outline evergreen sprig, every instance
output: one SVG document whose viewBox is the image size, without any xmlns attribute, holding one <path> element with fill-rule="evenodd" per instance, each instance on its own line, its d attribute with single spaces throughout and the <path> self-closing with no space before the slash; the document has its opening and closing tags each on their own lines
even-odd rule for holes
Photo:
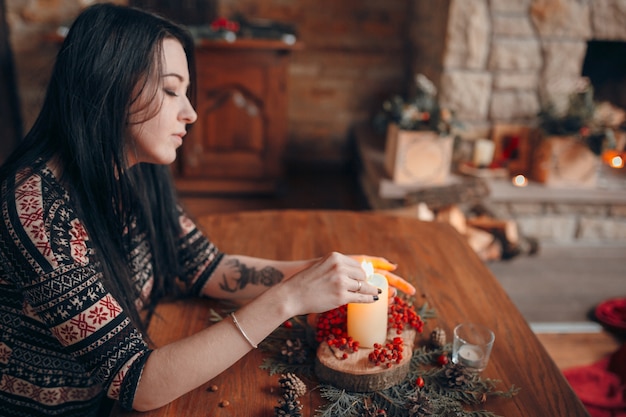
<svg viewBox="0 0 626 417">
<path fill-rule="evenodd" d="M 388 417 L 409 417 L 406 400 L 418 389 L 422 390 L 429 398 L 432 408 L 432 415 L 441 416 L 470 417 L 499 417 L 495 414 L 487 410 L 465 410 L 470 406 L 479 406 L 484 403 L 487 398 L 492 396 L 510 398 L 519 393 L 519 388 L 513 386 L 504 392 L 497 389 L 501 381 L 477 376 L 468 380 L 464 386 L 452 388 L 447 385 L 445 378 L 446 366 L 434 365 L 437 357 L 450 351 L 451 343 L 442 347 L 433 349 L 424 346 L 415 350 L 411 361 L 410 370 L 406 379 L 402 383 L 384 390 L 371 393 L 354 393 L 336 388 L 331 385 L 324 384 L 321 389 L 324 397 L 329 402 L 318 410 L 316 417 L 327 417 L 339 415 L 358 416 L 362 409 L 363 397 L 368 397 L 386 411 Z M 414 381 L 419 375 L 426 381 L 424 388 L 417 388 Z"/>
<path fill-rule="evenodd" d="M 271 375 L 287 373 L 292 373 L 310 378 L 314 375 L 314 365 L 312 360 L 301 364 L 290 364 L 282 360 L 282 358 L 272 356 L 270 357 L 264 358 L 259 368 L 265 370 Z"/>
<path fill-rule="evenodd" d="M 364 411 L 364 401 L 368 396 L 367 394 L 350 392 L 330 385 L 323 384 L 320 388 L 321 397 L 327 400 L 326 404 L 317 410 L 319 417 L 332 417 L 337 416 L 356 417 Z"/>
<path fill-rule="evenodd" d="M 262 362 L 260 368 L 269 372 L 270 375 L 285 373 L 292 373 L 311 378 L 314 374 L 314 357 L 317 346 L 312 346 L 307 337 L 307 331 L 306 316 L 298 316 L 291 319 L 289 327 L 283 325 L 278 328 L 258 345 L 258 347 L 269 354 Z M 302 348 L 307 351 L 306 361 L 302 363 L 288 363 L 282 355 L 282 349 L 287 339 L 299 339 L 302 344 Z"/>
<path fill-rule="evenodd" d="M 498 390 L 499 380 L 478 377 L 470 379 L 462 388 L 450 388 L 445 382 L 445 367 L 434 365 L 438 357 L 451 351 L 453 345 L 449 344 L 434 348 L 425 345 L 414 349 L 410 364 L 410 369 L 404 381 L 387 389 L 369 393 L 360 393 L 347 391 L 328 384 L 319 385 L 321 397 L 326 399 L 326 404 L 317 409 L 315 417 L 331 417 L 335 416 L 358 417 L 365 415 L 369 406 L 385 410 L 387 417 L 409 417 L 406 400 L 419 389 L 428 396 L 432 409 L 432 415 L 458 417 L 501 417 L 488 410 L 465 410 L 465 406 L 479 406 L 490 396 L 510 398 L 518 393 L 520 389 L 514 386 L 505 391 Z M 270 354 L 263 361 L 259 368 L 268 371 L 270 375 L 291 373 L 309 378 L 314 377 L 314 357 L 317 347 L 307 336 L 307 326 L 306 315 L 292 318 L 289 326 L 282 325 L 277 329 L 260 344 L 260 348 Z M 285 340 L 299 338 L 308 353 L 305 363 L 287 363 L 281 353 Z M 417 311 L 424 322 L 428 319 L 436 317 L 435 311 L 425 303 Z M 214 323 L 222 320 L 223 316 L 211 308 L 209 320 Z M 424 388 L 416 388 L 415 381 L 417 377 L 422 377 L 426 382 Z M 225 314 L 236 309 L 225 305 L 220 311 Z"/>
<path fill-rule="evenodd" d="M 433 347 L 429 345 L 420 346 L 413 351 L 408 374 L 404 381 L 387 389 L 368 393 L 351 392 L 326 383 L 319 384 L 320 395 L 327 402 L 316 410 L 315 417 L 331 417 L 335 416 L 358 417 L 364 416 L 373 405 L 377 408 L 385 410 L 387 417 L 413 417 L 409 412 L 409 399 L 418 390 L 429 399 L 432 415 L 447 417 L 501 417 L 488 410 L 465 409 L 479 407 L 490 397 L 511 398 L 519 392 L 519 388 L 512 386 L 504 391 L 498 389 L 501 381 L 477 376 L 467 379 L 461 387 L 450 387 L 446 378 L 447 365 L 442 366 L 437 364 L 437 357 L 448 354 L 453 346 L 449 343 L 440 347 Z M 261 365 L 262 369 L 266 370 L 271 374 L 292 373 L 310 378 L 314 376 L 315 363 L 314 358 L 318 345 L 307 337 L 307 327 L 306 316 L 293 318 L 289 326 L 281 326 L 259 346 L 269 353 Z M 301 339 L 304 349 L 308 350 L 307 360 L 300 364 L 289 364 L 281 354 L 281 349 L 287 339 L 297 338 Z M 423 320 L 436 317 L 434 310 L 426 304 L 415 310 Z M 421 388 L 416 387 L 415 382 L 418 377 L 422 377 L 426 384 Z"/>
<path fill-rule="evenodd" d="M 436 313 L 434 309 L 429 306 L 427 302 L 425 302 L 421 307 L 416 310 L 417 313 L 425 324 L 428 319 L 436 318 Z M 414 306 L 412 302 L 407 303 L 412 306 Z"/>
</svg>

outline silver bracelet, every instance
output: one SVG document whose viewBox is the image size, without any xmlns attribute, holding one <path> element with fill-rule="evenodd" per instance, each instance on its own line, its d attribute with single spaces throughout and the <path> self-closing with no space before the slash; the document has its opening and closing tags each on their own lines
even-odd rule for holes
<svg viewBox="0 0 626 417">
<path fill-rule="evenodd" d="M 256 349 L 258 346 L 251 341 L 251 340 L 242 328 L 239 323 L 234 313 L 230 313 L 230 315 L 234 324 L 240 332 L 241 334 L 252 347 L 252 348 Z"/>
</svg>

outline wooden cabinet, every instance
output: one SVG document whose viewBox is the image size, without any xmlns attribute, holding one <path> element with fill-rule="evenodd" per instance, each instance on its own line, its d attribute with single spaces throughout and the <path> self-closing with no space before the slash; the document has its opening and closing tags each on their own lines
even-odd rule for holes
<svg viewBox="0 0 626 417">
<path fill-rule="evenodd" d="M 180 192 L 214 193 L 243 193 L 274 192 L 283 174 L 283 155 L 287 137 L 287 70 L 290 54 L 295 47 L 281 41 L 267 40 L 243 39 L 232 42 L 206 40 L 198 42 L 196 52 L 197 84 L 197 106 L 198 120 L 191 128 L 181 148 L 175 172 L 177 186 Z"/>
</svg>

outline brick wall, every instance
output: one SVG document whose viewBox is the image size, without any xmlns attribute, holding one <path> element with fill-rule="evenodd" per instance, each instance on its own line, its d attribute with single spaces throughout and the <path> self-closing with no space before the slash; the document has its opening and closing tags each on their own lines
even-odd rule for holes
<svg viewBox="0 0 626 417">
<path fill-rule="evenodd" d="M 60 25 L 69 24 L 86 5 L 103 1 L 75 0 L 5 0 L 7 18 L 10 34 L 10 42 L 15 62 L 15 67 L 24 133 L 31 127 L 39 111 L 55 58 L 58 45 L 50 40 L 47 36 L 55 32 Z M 126 4 L 127 0 L 118 0 L 110 2 L 121 4 Z"/>
<path fill-rule="evenodd" d="M 423 72 L 438 86 L 441 102 L 454 110 L 467 127 L 467 137 L 484 137 L 494 122 L 531 123 L 546 100 L 563 103 L 580 75 L 587 41 L 592 39 L 626 40 L 626 3 L 622 0 L 348 0 L 218 0 L 216 14 L 227 17 L 238 11 L 248 18 L 262 18 L 293 24 L 297 29 L 304 48 L 293 53 L 289 74 L 289 139 L 287 158 L 292 161 L 343 162 L 348 158 L 349 133 L 351 126 L 368 120 L 389 94 L 410 92 L 414 73 Z M 6 0 L 18 76 L 24 123 L 27 129 L 36 116 L 55 51 L 42 37 L 62 23 L 71 21 L 81 8 L 94 0 Z"/>
<path fill-rule="evenodd" d="M 402 91 L 406 77 L 406 36 L 407 12 L 410 2 L 406 0 L 369 1 L 355 0 L 304 0 L 298 1 L 270 0 L 262 2 L 255 0 L 226 0 L 219 2 L 219 13 L 227 17 L 238 11 L 248 17 L 259 17 L 294 24 L 297 28 L 299 41 L 304 44 L 304 49 L 293 54 L 289 75 L 289 125 L 290 137 L 287 156 L 290 161 L 313 160 L 328 162 L 343 161 L 346 157 L 347 140 L 350 127 L 354 124 L 368 120 L 381 103 L 382 97 L 392 92 Z"/>
<path fill-rule="evenodd" d="M 381 103 L 382 98 L 392 92 L 402 92 L 406 77 L 406 27 L 410 0 L 363 1 L 355 0 L 308 0 L 296 1 L 274 0 L 225 0 L 218 2 L 217 14 L 228 17 L 235 12 L 243 13 L 245 17 L 270 19 L 295 25 L 305 49 L 294 53 L 289 72 L 289 142 L 287 159 L 297 162 L 302 161 L 341 163 L 346 160 L 349 129 L 354 124 L 368 120 Z M 71 22 L 82 7 L 93 2 L 84 0 L 6 0 L 11 38 L 19 80 L 19 89 L 25 128 L 30 128 L 37 114 L 56 51 L 55 45 L 44 39 L 44 35 L 53 31 L 61 24 Z M 117 3 L 129 3 L 123 0 Z"/>
</svg>

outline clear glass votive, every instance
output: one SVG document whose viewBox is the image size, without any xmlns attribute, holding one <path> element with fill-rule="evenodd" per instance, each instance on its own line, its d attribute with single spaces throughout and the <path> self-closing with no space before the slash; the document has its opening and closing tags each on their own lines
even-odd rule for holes
<svg viewBox="0 0 626 417">
<path fill-rule="evenodd" d="M 488 328 L 483 325 L 474 323 L 463 323 L 456 326 L 454 330 L 452 354 L 452 360 L 454 364 L 459 364 L 476 373 L 482 372 L 486 368 L 495 338 L 494 333 Z"/>
</svg>

